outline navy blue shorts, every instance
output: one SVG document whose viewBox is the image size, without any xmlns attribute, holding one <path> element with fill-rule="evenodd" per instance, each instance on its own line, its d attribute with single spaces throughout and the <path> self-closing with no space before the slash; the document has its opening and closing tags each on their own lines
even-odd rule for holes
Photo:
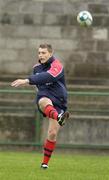
<svg viewBox="0 0 109 180">
<path fill-rule="evenodd" d="M 64 113 L 67 109 L 67 103 L 64 99 L 60 98 L 62 99 L 57 99 L 56 97 L 52 97 L 48 96 L 50 97 L 46 96 L 37 96 L 37 100 L 36 101 L 39 112 L 45 117 L 47 116 L 41 111 L 41 109 L 39 107 L 38 103 L 41 98 L 45 97 L 49 98 L 52 102 L 54 107 L 60 115 L 61 112 L 62 113 Z"/>
</svg>

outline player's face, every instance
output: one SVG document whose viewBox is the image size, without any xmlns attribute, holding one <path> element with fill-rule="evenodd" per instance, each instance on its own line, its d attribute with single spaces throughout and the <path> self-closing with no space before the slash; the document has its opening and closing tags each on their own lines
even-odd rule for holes
<svg viewBox="0 0 109 180">
<path fill-rule="evenodd" d="M 38 53 L 39 61 L 43 64 L 47 62 L 48 60 L 52 55 L 52 53 L 51 53 L 46 49 L 48 48 L 39 48 Z"/>
</svg>

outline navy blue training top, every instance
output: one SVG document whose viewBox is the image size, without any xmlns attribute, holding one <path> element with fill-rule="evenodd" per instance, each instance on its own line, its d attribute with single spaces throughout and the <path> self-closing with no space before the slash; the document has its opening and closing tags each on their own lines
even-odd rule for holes
<svg viewBox="0 0 109 180">
<path fill-rule="evenodd" d="M 64 70 L 63 66 L 59 60 L 52 56 L 46 63 L 42 64 L 41 63 L 37 64 L 33 67 L 33 74 L 28 77 L 29 81 L 29 84 L 34 85 L 36 85 L 38 89 L 38 91 L 37 96 L 39 100 L 42 97 L 49 97 L 50 99 L 54 98 L 60 101 L 66 106 L 67 102 L 67 92 L 66 87 L 64 74 Z"/>
</svg>

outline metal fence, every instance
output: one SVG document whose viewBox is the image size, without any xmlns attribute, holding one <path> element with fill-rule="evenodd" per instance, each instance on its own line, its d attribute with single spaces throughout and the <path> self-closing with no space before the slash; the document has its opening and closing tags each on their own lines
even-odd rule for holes
<svg viewBox="0 0 109 180">
<path fill-rule="evenodd" d="M 41 116 L 37 111 L 35 115 L 35 140 L 30 142 L 31 141 L 26 141 L 21 142 L 12 140 L 10 141 L 2 141 L 1 139 L 0 144 L 3 145 L 18 145 L 23 146 L 27 145 L 38 146 L 42 146 L 40 135 L 41 121 Z M 72 91 L 73 92 L 68 92 L 69 99 L 71 97 L 85 97 L 83 96 L 92 97 L 109 97 L 109 93 L 107 92 L 88 92 Z M 17 89 L 19 90 L 13 89 L 0 89 L 0 94 L 4 94 L 4 95 L 8 93 L 9 94 L 22 94 L 26 95 L 35 94 L 35 91 L 33 90 Z M 89 109 L 80 109 L 82 108 L 72 109 L 72 110 L 69 108 L 72 114 L 74 112 L 78 113 L 82 113 L 86 112 L 91 113 L 97 113 L 99 112 L 104 114 L 109 113 L 108 107 L 107 109 L 97 109 L 97 110 L 93 108 Z M 100 146 L 83 144 L 81 145 L 65 145 L 63 144 L 59 146 L 66 148 L 64 147 L 68 147 L 85 148 L 98 148 L 109 149 L 109 145 L 98 145 Z M 4 108 L 3 109 L 8 108 L 4 106 L 0 108 Z M 10 109 L 12 107 L 8 107 Z M 14 112 L 14 107 L 13 110 Z M 0 110 L 2 111 L 2 109 Z"/>
</svg>

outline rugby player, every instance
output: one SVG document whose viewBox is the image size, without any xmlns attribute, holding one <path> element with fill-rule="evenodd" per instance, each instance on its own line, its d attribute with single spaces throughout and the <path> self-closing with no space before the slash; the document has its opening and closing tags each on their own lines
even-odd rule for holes
<svg viewBox="0 0 109 180">
<path fill-rule="evenodd" d="M 38 107 L 38 109 L 43 115 L 43 116 L 48 118 L 49 120 L 49 124 L 47 136 L 44 145 L 44 154 L 43 159 L 41 163 L 41 168 L 46 169 L 48 168 L 48 163 L 53 152 L 55 148 L 57 137 L 60 127 L 64 125 L 69 116 L 69 114 L 67 111 L 67 91 L 65 81 L 64 69 L 62 63 L 58 59 L 54 57 L 53 52 L 53 50 L 51 44 L 48 44 L 44 43 L 46 44 L 41 44 L 38 49 L 38 62 L 33 68 L 33 74 L 29 76 L 25 79 L 18 79 L 12 82 L 10 86 L 16 87 L 28 84 L 31 85 L 36 85 L 38 91 L 36 94 L 36 103 Z"/>
</svg>

